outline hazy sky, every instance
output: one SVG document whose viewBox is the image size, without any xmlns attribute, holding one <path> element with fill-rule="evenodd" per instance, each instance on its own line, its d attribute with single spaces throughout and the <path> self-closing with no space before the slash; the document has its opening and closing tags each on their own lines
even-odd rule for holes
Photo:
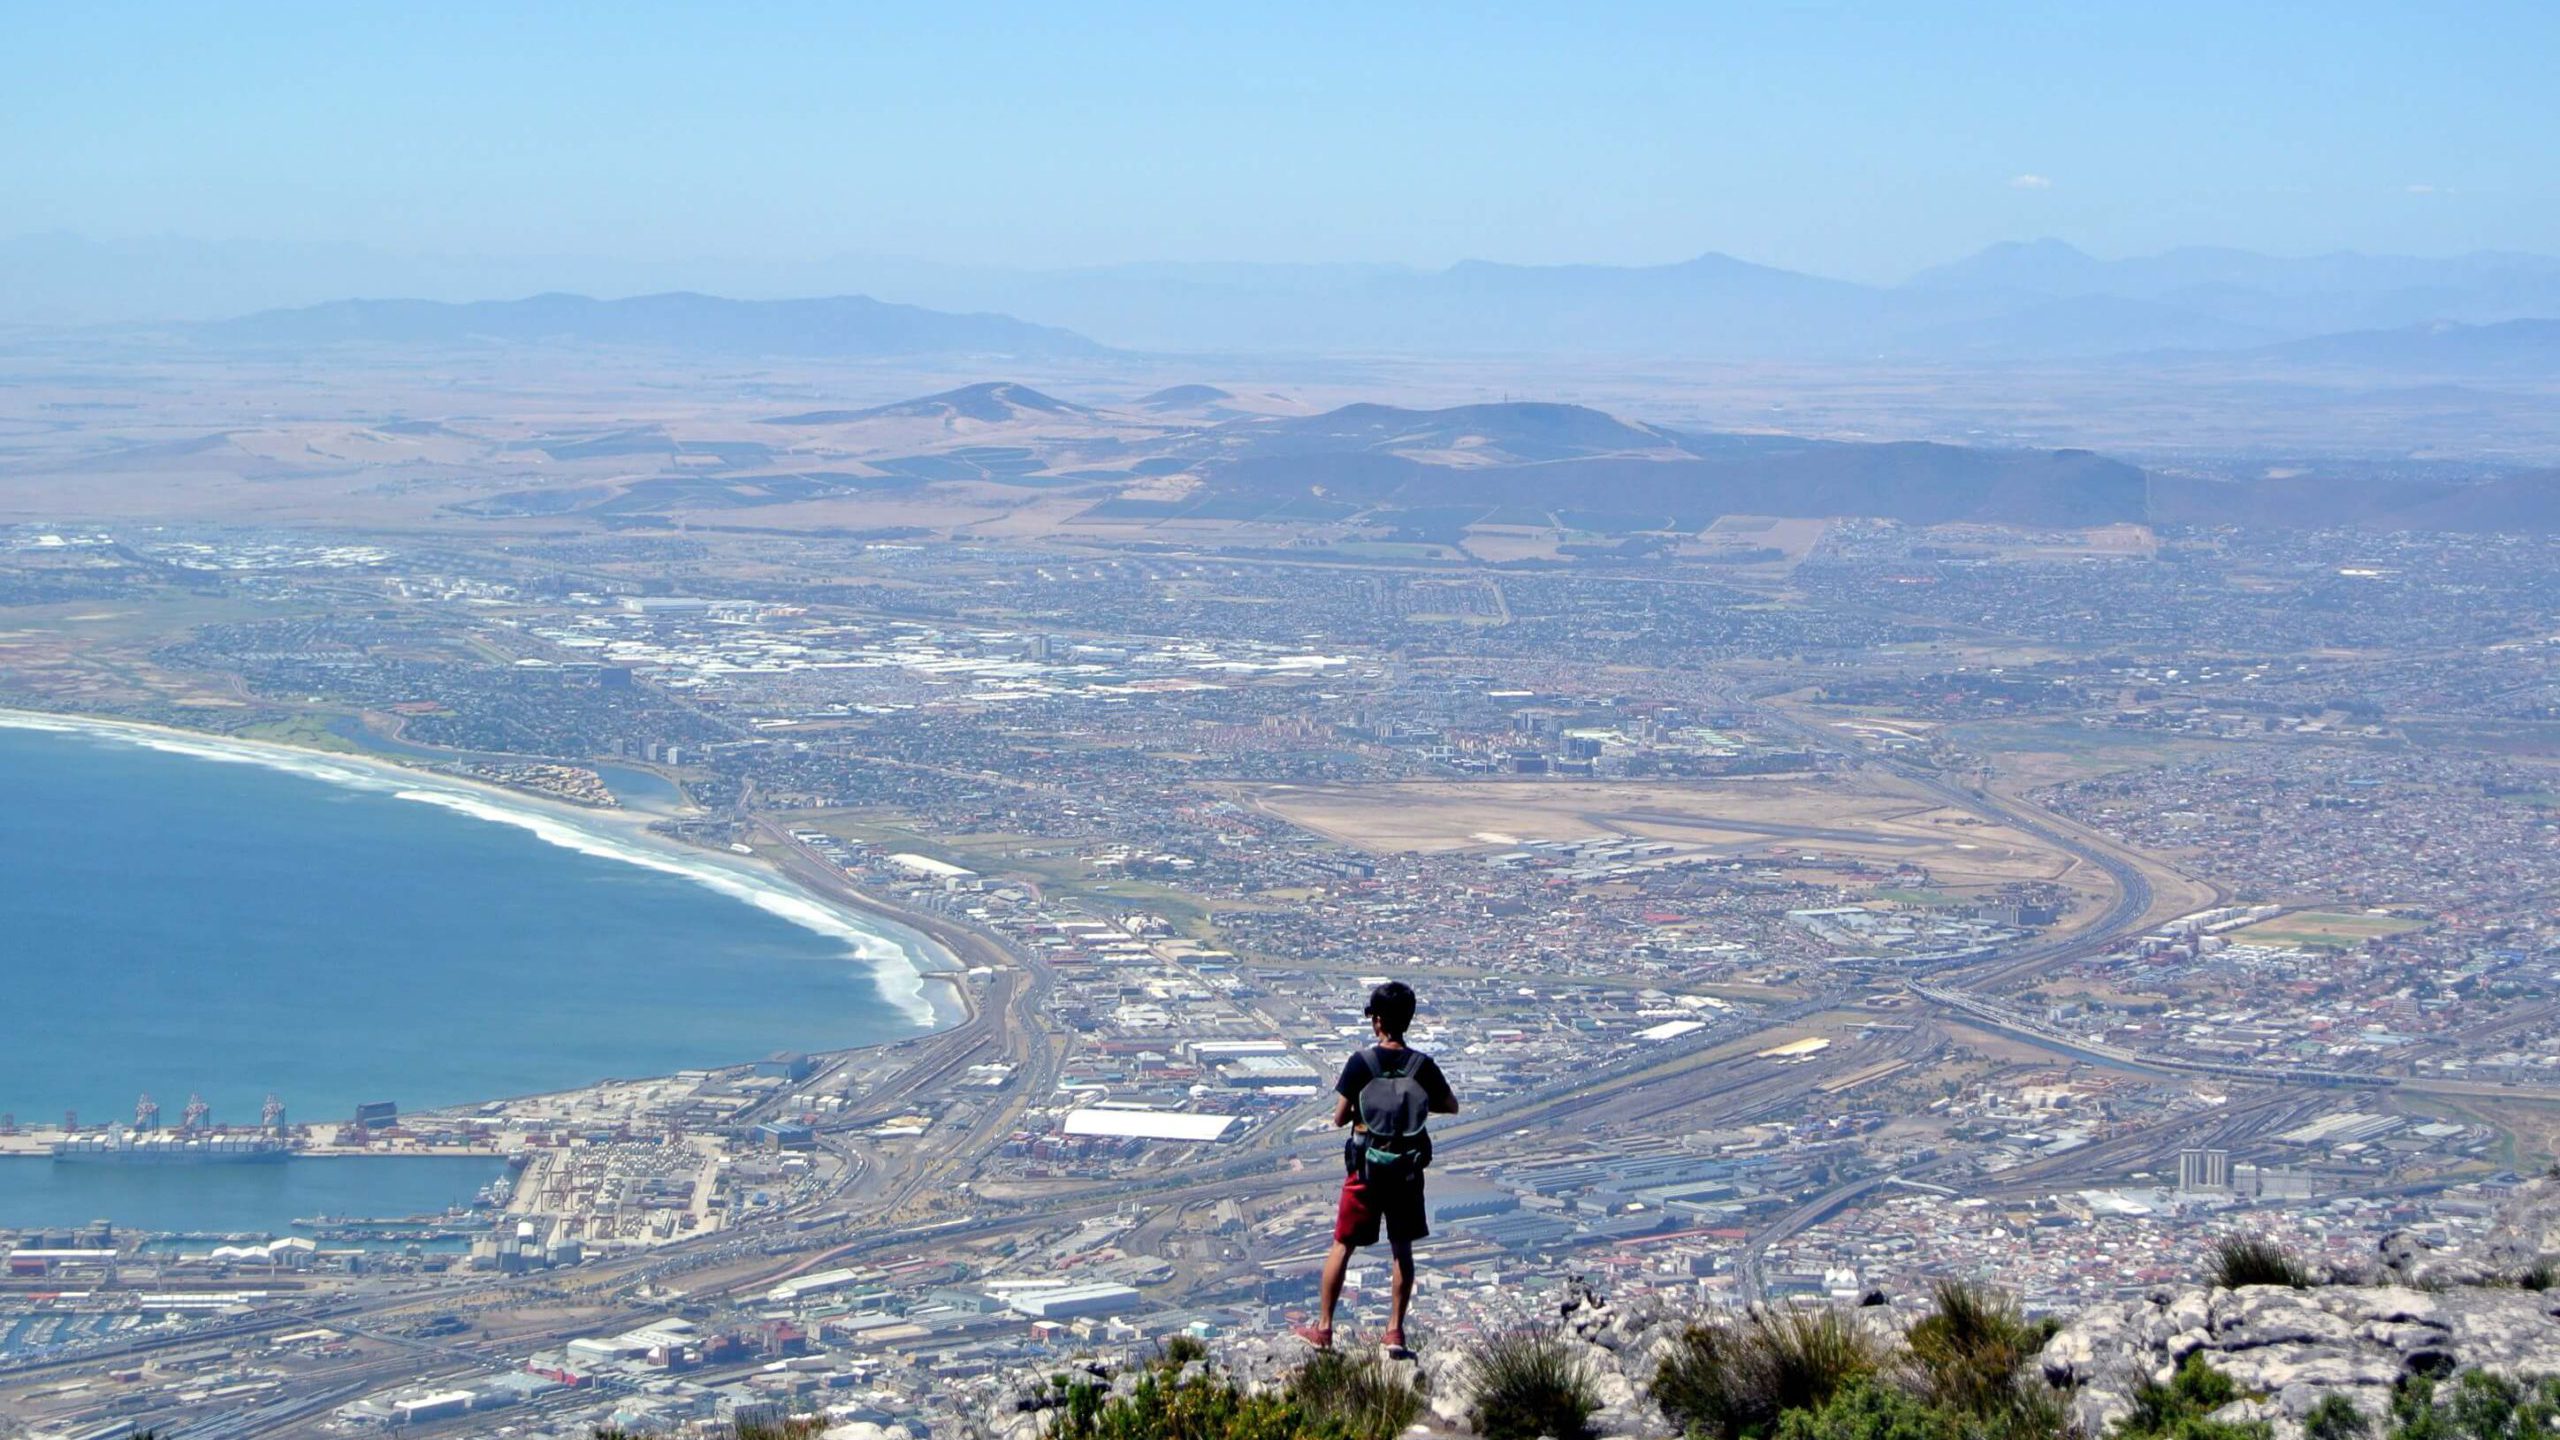
<svg viewBox="0 0 2560 1440">
<path fill-rule="evenodd" d="M 10 0 L 0 74 L 0 230 L 358 242 L 405 252 L 790 259 L 869 253 L 1040 266 L 1146 259 L 1656 262 L 1712 251 L 1863 279 L 1889 279 L 1995 240 L 2057 235 L 2105 255 L 2217 242 L 2282 251 L 2560 249 L 2560 5 L 2042 3 L 1993 5 L 1431 4 L 1184 4 L 890 5 L 47 4 Z"/>
</svg>

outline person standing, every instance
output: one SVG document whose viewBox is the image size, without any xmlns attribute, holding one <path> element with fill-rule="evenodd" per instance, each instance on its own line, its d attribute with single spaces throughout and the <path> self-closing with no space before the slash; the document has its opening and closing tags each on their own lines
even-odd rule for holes
<svg viewBox="0 0 2560 1440">
<path fill-rule="evenodd" d="M 1432 1155 L 1427 1116 L 1458 1113 L 1458 1099 L 1434 1058 L 1407 1045 L 1405 1037 L 1417 1008 L 1415 992 L 1402 982 L 1388 982 L 1371 991 L 1364 1013 L 1372 1025 L 1373 1043 L 1350 1054 L 1337 1081 L 1333 1125 L 1353 1127 L 1344 1147 L 1346 1173 L 1338 1200 L 1333 1245 L 1320 1279 L 1318 1323 L 1297 1327 L 1296 1333 L 1318 1349 L 1331 1349 L 1340 1294 L 1353 1251 L 1387 1238 L 1394 1265 L 1390 1320 L 1382 1342 L 1391 1353 L 1405 1352 L 1405 1321 L 1416 1280 L 1413 1244 L 1429 1234 L 1423 1180 Z"/>
</svg>

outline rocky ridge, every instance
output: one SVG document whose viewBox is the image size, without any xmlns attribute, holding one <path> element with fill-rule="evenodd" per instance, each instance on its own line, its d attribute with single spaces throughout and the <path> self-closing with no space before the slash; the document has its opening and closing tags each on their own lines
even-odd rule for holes
<svg viewBox="0 0 2560 1440">
<path fill-rule="evenodd" d="M 2316 1275 L 2311 1286 L 2190 1287 L 2159 1290 L 2143 1298 L 2093 1305 L 2066 1321 L 2036 1358 L 2045 1380 L 2066 1392 L 2071 1417 L 2084 1436 L 2102 1436 L 2132 1410 L 2135 1390 L 2163 1382 L 2194 1353 L 2234 1382 L 2242 1395 L 2213 1418 L 2268 1423 L 2276 1440 L 2303 1440 L 2303 1421 L 2325 1396 L 2342 1395 L 2387 1435 L 2392 1388 L 2406 1376 L 2444 1377 L 2475 1368 L 2513 1381 L 2560 1375 L 2560 1286 L 2538 1290 L 2560 1248 L 2560 1179 L 2546 1177 L 2519 1186 L 2483 1243 L 2464 1252 L 2439 1252 L 2409 1233 L 2388 1237 L 2369 1265 Z M 1601 1406 L 1594 1433 L 1612 1440 L 1669 1440 L 1675 1433 L 1646 1393 L 1663 1358 L 1696 1315 L 1651 1305 L 1624 1305 L 1579 1285 L 1550 1319 L 1557 1338 L 1589 1365 Z M 1420 1359 L 1399 1362 L 1423 1391 L 1434 1433 L 1465 1436 L 1472 1407 L 1464 1343 L 1425 1344 Z M 1294 1341 L 1260 1337 L 1222 1342 L 1215 1363 L 1250 1389 L 1282 1385 L 1307 1353 Z M 1928 1310 L 1925 1302 L 1867 1304 L 1849 1312 L 1882 1340 L 1895 1343 Z M 1035 1440 L 1044 1431 L 1044 1412 L 1008 1408 L 990 1417 L 987 1433 L 1009 1440 Z M 1094 1378 L 1125 1393 L 1136 1373 L 1095 1368 Z"/>
</svg>

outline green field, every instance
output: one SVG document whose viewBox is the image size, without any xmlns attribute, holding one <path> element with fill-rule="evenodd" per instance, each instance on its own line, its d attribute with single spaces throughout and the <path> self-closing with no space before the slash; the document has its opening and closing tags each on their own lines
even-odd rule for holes
<svg viewBox="0 0 2560 1440">
<path fill-rule="evenodd" d="M 342 753 L 364 753 L 362 747 L 330 729 L 330 716 L 304 712 L 274 721 L 260 722 L 244 727 L 235 733 L 241 738 Z"/>
<path fill-rule="evenodd" d="M 2229 938 L 2237 942 L 2270 945 L 2347 948 L 2378 937 L 2400 934 L 2424 928 L 2423 922 L 2382 915 L 2318 911 L 2304 911 L 2277 917 L 2232 933 Z"/>
</svg>

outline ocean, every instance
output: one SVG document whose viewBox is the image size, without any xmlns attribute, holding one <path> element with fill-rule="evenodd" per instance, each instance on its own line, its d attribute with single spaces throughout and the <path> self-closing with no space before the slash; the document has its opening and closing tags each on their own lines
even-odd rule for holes
<svg viewBox="0 0 2560 1440">
<path fill-rule="evenodd" d="M 75 1228 L 105 1218 L 122 1230 L 207 1234 L 292 1234 L 292 1220 L 308 1216 L 392 1218 L 444 1212 L 449 1206 L 470 1204 L 479 1189 L 508 1172 L 502 1160 L 459 1157 L 360 1157 L 297 1158 L 282 1165 L 131 1167 L 55 1164 L 48 1158 L 0 1157 L 0 1228 Z"/>
<path fill-rule="evenodd" d="M 269 1093 L 297 1120 L 337 1121 L 362 1101 L 391 1100 L 411 1110 L 755 1059 L 775 1050 L 853 1047 L 920 1033 L 934 1022 L 919 970 L 939 953 L 913 933 L 824 905 L 756 869 L 658 844 L 610 821 L 501 799 L 451 782 L 291 752 L 247 760 L 222 745 L 143 731 L 144 740 L 0 722 L 0 1109 L 24 1124 L 128 1120 L 144 1091 L 173 1123 L 191 1093 L 204 1096 L 217 1123 L 252 1124 Z"/>
</svg>

